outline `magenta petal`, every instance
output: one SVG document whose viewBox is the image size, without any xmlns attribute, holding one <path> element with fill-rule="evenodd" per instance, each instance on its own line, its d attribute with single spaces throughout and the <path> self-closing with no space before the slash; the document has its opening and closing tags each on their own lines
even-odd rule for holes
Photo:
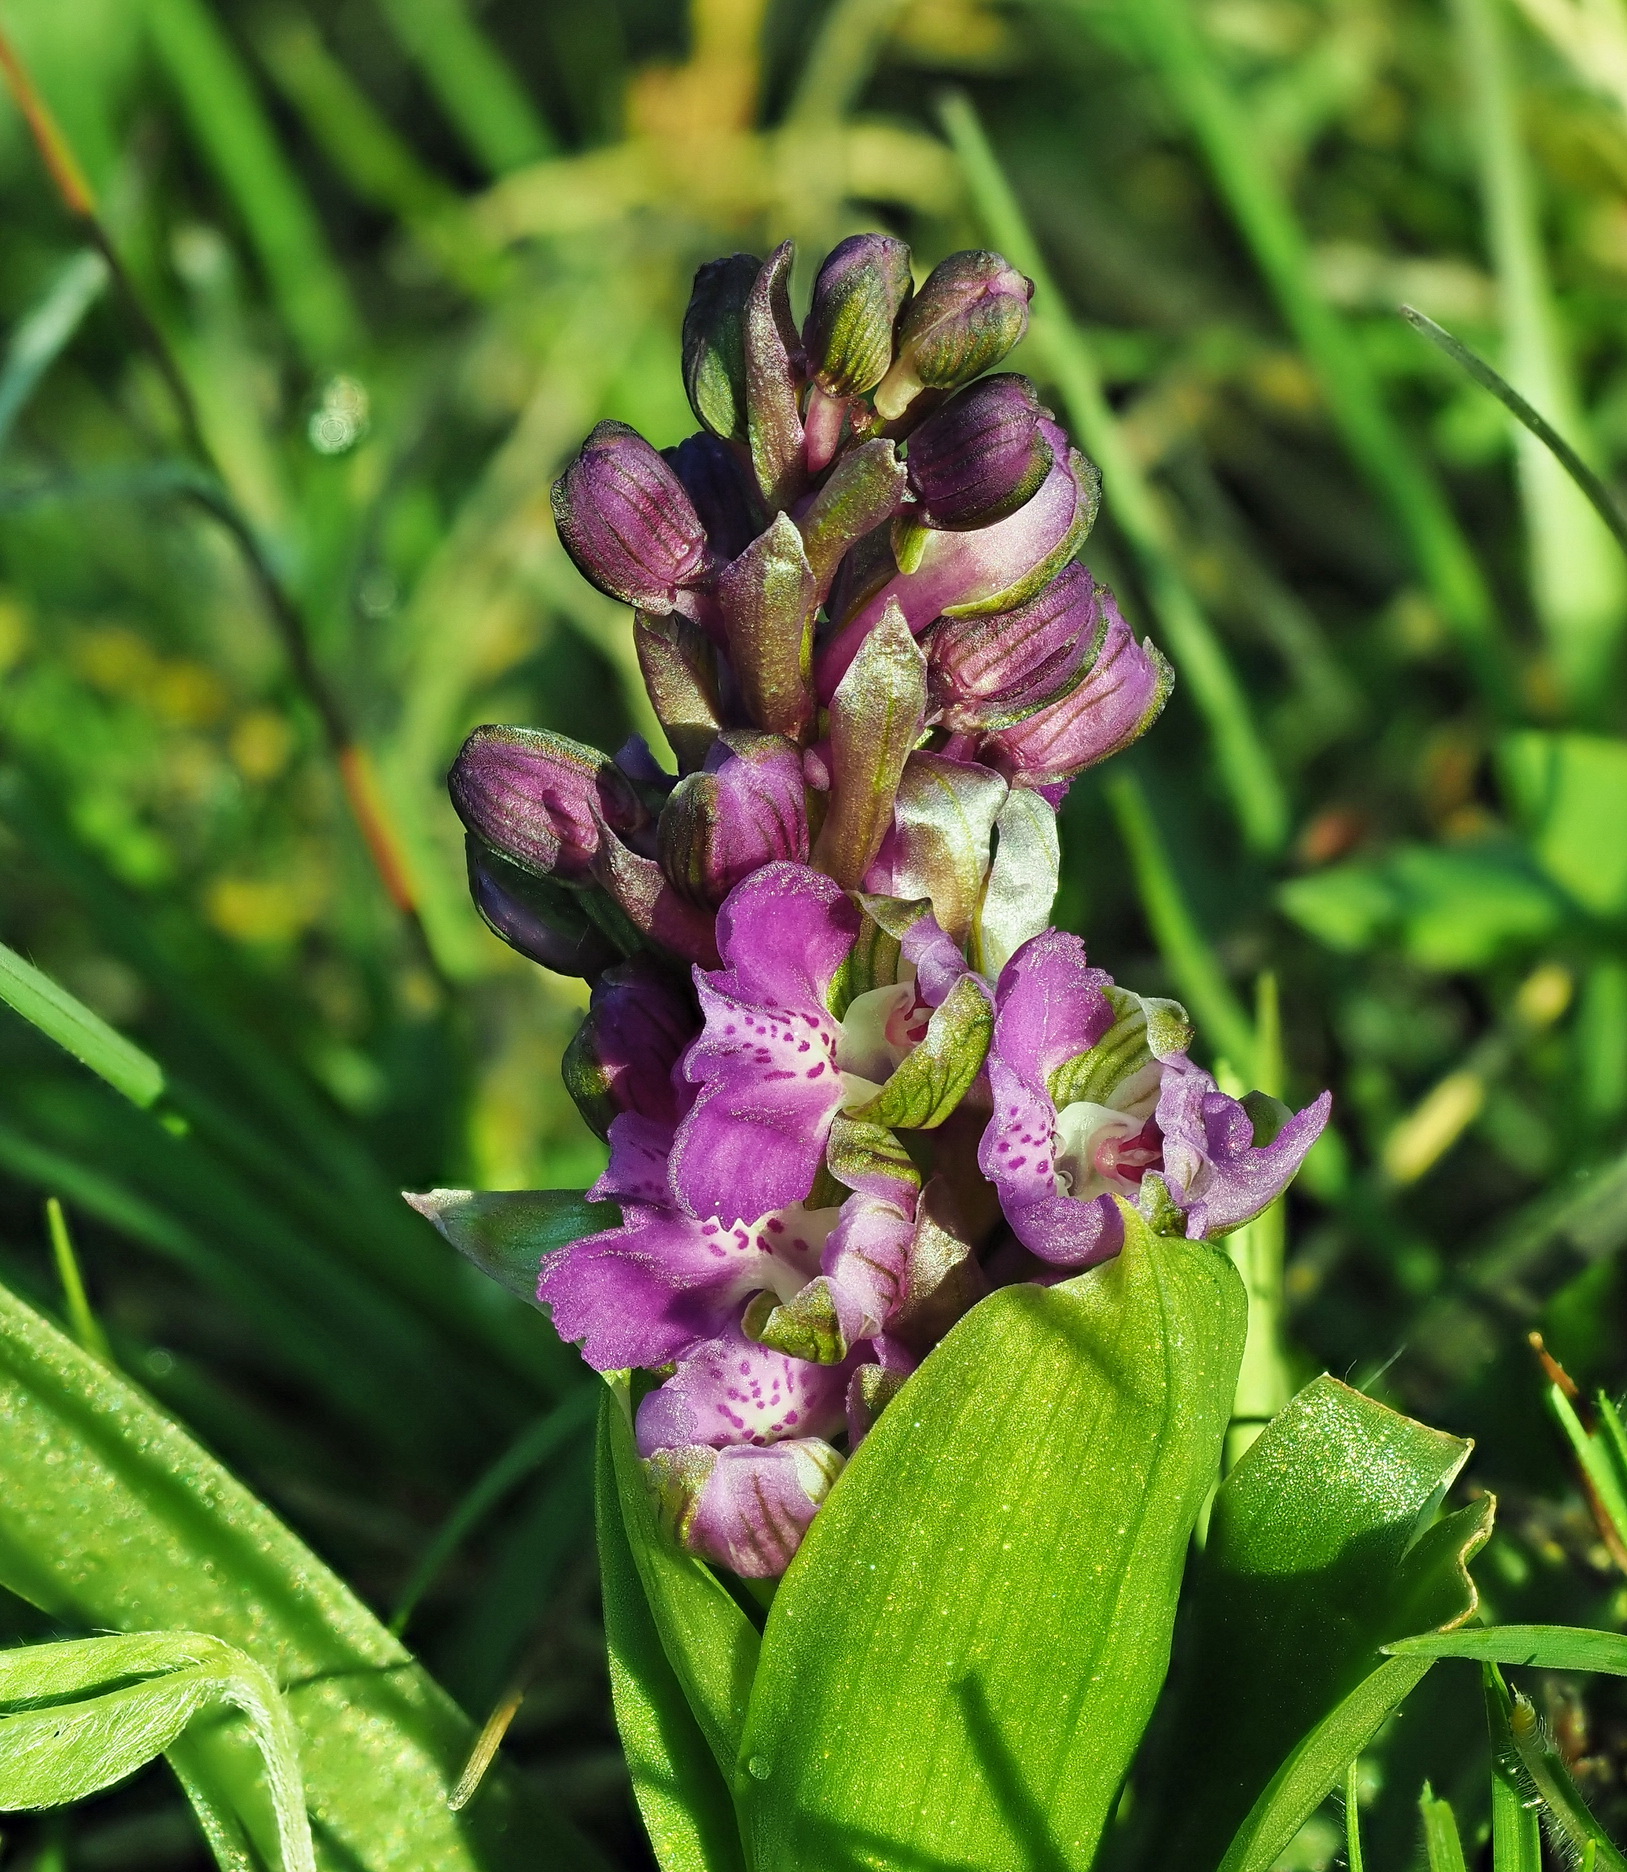
<svg viewBox="0 0 1627 1872">
<path fill-rule="evenodd" d="M 698 1023 L 694 1005 L 683 983 L 649 957 L 642 955 L 606 971 L 592 991 L 589 1014 L 565 1053 L 564 1076 L 573 1097 L 602 1134 L 616 1113 L 636 1112 L 666 1125 L 669 1134 L 688 1104 L 687 1088 L 674 1072 L 682 1053 L 695 1036 Z"/>
<path fill-rule="evenodd" d="M 671 1161 L 672 1185 L 694 1214 L 751 1220 L 806 1197 L 819 1167 L 832 1119 L 843 1096 L 835 1059 L 837 1026 L 818 1005 L 786 1008 L 755 1004 L 714 989 L 703 972 L 696 971 L 697 989 L 706 1026 L 685 1059 L 685 1073 L 700 1089 L 694 1105 L 678 1129 Z"/>
<path fill-rule="evenodd" d="M 775 1578 L 785 1571 L 842 1465 L 843 1458 L 823 1440 L 804 1438 L 779 1442 L 770 1448 L 732 1447 L 717 1451 L 683 1451 L 656 1458 L 651 1475 L 664 1494 L 678 1488 L 687 1498 L 676 1515 L 684 1545 L 692 1552 L 745 1578 Z"/>
<path fill-rule="evenodd" d="M 1156 1118 L 1163 1135 L 1164 1171 L 1173 1197 L 1187 1209 L 1187 1235 L 1192 1239 L 1224 1234 L 1257 1216 L 1286 1188 L 1327 1123 L 1332 1097 L 1328 1091 L 1289 1120 L 1269 1145 L 1254 1147 L 1252 1119 L 1240 1102 L 1219 1091 L 1209 1074 L 1187 1064 L 1165 1073 Z"/>
<path fill-rule="evenodd" d="M 1101 990 L 1112 982 L 1107 972 L 1088 966 L 1084 943 L 1076 936 L 1050 928 L 1021 946 L 1006 965 L 997 987 L 997 1014 L 993 1051 L 1035 1088 L 1042 1089 L 1045 1077 L 1056 1066 L 1095 1045 L 1113 1024 L 1113 1010 Z"/>
<path fill-rule="evenodd" d="M 859 913 L 833 879 L 804 865 L 778 861 L 763 867 L 736 887 L 717 912 L 718 947 L 728 972 L 716 985 L 742 998 L 784 1007 L 823 1008 L 831 982 L 851 949 L 860 927 Z"/>
<path fill-rule="evenodd" d="M 820 1218 L 774 1218 L 780 1230 L 727 1228 L 713 1221 L 701 1222 L 670 1209 L 628 1205 L 623 1226 L 573 1243 L 544 1260 L 538 1291 L 562 1339 L 581 1343 L 586 1361 L 600 1371 L 657 1366 L 685 1356 L 731 1327 L 747 1295 L 760 1290 L 793 1291 L 816 1273 L 827 1220 Z"/>
<path fill-rule="evenodd" d="M 637 1448 L 645 1457 L 660 1449 L 693 1444 L 726 1445 L 773 1442 L 783 1437 L 826 1436 L 838 1431 L 844 1419 L 847 1381 L 853 1361 L 827 1366 L 796 1359 L 749 1340 L 733 1325 L 713 1339 L 687 1353 L 673 1377 L 643 1400 L 636 1415 Z"/>
<path fill-rule="evenodd" d="M 589 1193 L 589 1200 L 612 1200 L 662 1204 L 670 1203 L 669 1164 L 674 1132 L 673 1121 L 631 1111 L 619 1113 L 609 1125 L 610 1162 Z"/>
</svg>

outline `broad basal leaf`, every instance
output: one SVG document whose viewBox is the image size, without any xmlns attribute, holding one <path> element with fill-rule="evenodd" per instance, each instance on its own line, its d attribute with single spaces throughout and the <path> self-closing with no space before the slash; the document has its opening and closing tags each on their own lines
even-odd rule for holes
<svg viewBox="0 0 1627 1872">
<path fill-rule="evenodd" d="M 624 1523 L 612 1444 L 613 1418 L 621 1416 L 621 1404 L 607 1388 L 599 1410 L 596 1516 L 604 1617 L 614 1709 L 638 1805 L 663 1872 L 744 1872 L 737 1818 L 728 1787 L 663 1648 L 630 1547 Z"/>
<path fill-rule="evenodd" d="M 1245 1301 L 1235 1269 L 1209 1246 L 1153 1236 L 1130 1211 L 1120 1257 L 1056 1287 L 1010 1286 L 979 1304 L 926 1359 L 850 1461 L 781 1584 L 770 1613 L 741 1756 L 754 1872 L 842 1872 L 846 1868 L 973 1868 L 978 1872 L 1087 1867 L 1166 1672 L 1175 1605 L 1192 1525 L 1217 1463 L 1243 1342 Z"/>
<path fill-rule="evenodd" d="M 1418 1424 L 1326 1376 L 1300 1391 L 1241 1459 L 1217 1494 L 1193 1605 L 1189 1660 L 1155 1770 L 1139 1795 L 1143 1863 L 1216 1865 L 1241 1827 L 1250 1841 L 1238 1864 L 1266 1865 L 1328 1789 L 1386 1711 L 1423 1673 L 1387 1667 L 1379 1649 L 1395 1635 L 1462 1622 L 1477 1603 L 1463 1563 L 1489 1534 L 1491 1504 L 1484 1500 L 1420 1532 L 1467 1456 L 1470 1444 Z"/>
<path fill-rule="evenodd" d="M 474 1739 L 470 1723 L 391 1635 L 272 1514 L 129 1385 L 0 1288 L 0 1583 L 67 1624 L 91 1630 L 203 1632 L 246 1653 L 280 1689 L 295 1720 L 320 1864 L 350 1872 L 466 1872 L 510 1866 L 590 1867 L 599 1861 L 561 1818 L 533 1813 L 500 1776 L 463 1815 L 445 1803 Z M 181 1739 L 183 1780 L 210 1807 L 238 1818 L 265 1864 L 276 1863 L 276 1828 L 260 1759 L 240 1723 Z"/>
</svg>

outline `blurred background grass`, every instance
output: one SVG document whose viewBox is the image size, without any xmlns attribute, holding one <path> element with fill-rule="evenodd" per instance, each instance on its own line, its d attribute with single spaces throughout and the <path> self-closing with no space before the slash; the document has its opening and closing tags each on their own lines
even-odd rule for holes
<svg viewBox="0 0 1627 1872">
<path fill-rule="evenodd" d="M 299 672 L 242 542 L 212 514 L 177 406 L 105 264 L 52 187 L 13 105 L 0 106 L 0 934 L 162 1062 L 171 1092 L 143 1113 L 0 1014 L 0 1279 L 66 1313 L 41 1204 L 61 1198 L 113 1357 L 199 1433 L 406 1634 L 477 1719 L 518 1681 L 531 1686 L 506 1746 L 627 1866 L 646 1866 L 610 1721 L 596 1619 L 583 1373 L 543 1324 L 451 1259 L 394 1192 L 437 1185 L 582 1187 L 600 1160 L 556 1077 L 584 993 L 505 952 L 468 909 L 443 771 L 476 721 L 530 721 L 610 746 L 646 725 L 624 615 L 575 577 L 548 522 L 548 482 L 595 419 L 624 418 L 665 446 L 692 428 L 678 373 L 678 322 L 699 260 L 796 235 L 802 275 L 842 233 L 882 224 L 910 238 L 922 267 L 958 246 L 994 244 L 1046 277 L 1020 367 L 1037 376 L 1105 471 L 1106 515 L 1085 555 L 1177 663 L 1181 685 L 1149 743 L 1070 795 L 1060 916 L 1122 980 L 1190 1002 L 1214 1060 L 1261 1077 L 1277 988 L 1289 1093 L 1335 1088 L 1335 1126 L 1292 1199 L 1284 1299 L 1296 1376 L 1326 1368 L 1479 1443 L 1472 1480 L 1501 1494 L 1501 1533 L 1480 1570 L 1497 1616 L 1621 1624 L 1627 1601 L 1542 1413 L 1532 1329 L 1588 1384 L 1627 1378 L 1620 1246 L 1627 1237 L 1627 576 L 1618 549 L 1550 460 L 1395 314 L 1408 300 L 1490 356 L 1609 479 L 1627 456 L 1627 7 L 1619 0 L 963 0 L 309 0 L 0 0 L 3 25 L 80 156 L 113 243 L 174 354 L 234 515 L 301 618 L 318 678 Z M 1369 1762 L 1372 1862 L 1411 1863 L 1424 1774 L 1472 1820 L 1484 1796 L 1478 1701 L 1437 1672 Z M 7 1862 L 91 1868 L 205 1863 L 162 1770 L 67 1819 L 6 1825 Z M 1627 1703 L 1594 1681 L 1586 1701 L 1559 1681 L 1551 1714 L 1607 1818 L 1627 1818 Z M 349 811 L 335 745 L 363 747 L 412 912 L 403 914 Z M 1301 1836 L 1295 1864 L 1330 1861 L 1332 1820 Z M 12 1639 L 40 1629 L 8 1602 Z"/>
</svg>

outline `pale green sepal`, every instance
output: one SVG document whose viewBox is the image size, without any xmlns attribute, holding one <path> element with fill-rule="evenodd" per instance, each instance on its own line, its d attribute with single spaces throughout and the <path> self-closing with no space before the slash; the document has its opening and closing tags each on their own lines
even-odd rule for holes
<svg viewBox="0 0 1627 1872">
<path fill-rule="evenodd" d="M 1246 1307 L 1241 1281 L 1225 1258 L 1203 1245 L 1159 1241 L 1128 1212 L 1121 1255 L 1051 1289 L 1015 1284 L 977 1305 L 927 1357 L 855 1452 L 782 1581 L 769 1616 L 741 1757 L 754 1872 L 799 1872 L 848 1864 L 1032 1872 L 1036 1866 L 1089 1867 L 1163 1681 L 1192 1525 L 1215 1472 L 1242 1350 Z"/>
<path fill-rule="evenodd" d="M 1113 1026 L 1094 1046 L 1053 1069 L 1047 1086 L 1058 1109 L 1075 1102 L 1122 1106 L 1122 1089 L 1139 1075 L 1147 1075 L 1151 1083 L 1154 1064 L 1184 1052 L 1191 1043 L 1194 1030 L 1183 1006 L 1172 1000 L 1141 996 L 1110 983 L 1101 990 L 1111 1006 L 1115 1017 Z"/>
<path fill-rule="evenodd" d="M 852 1003 L 860 996 L 876 988 L 896 985 L 901 954 L 900 936 L 888 929 L 868 909 L 871 900 L 860 894 L 859 901 L 862 911 L 860 930 L 852 949 L 841 965 L 827 994 L 827 1004 L 838 1022 L 843 1019 Z"/>
<path fill-rule="evenodd" d="M 665 1653 L 633 1557 L 624 1525 L 610 1439 L 609 1416 L 623 1407 L 609 1389 L 600 1404 L 595 1497 L 603 1612 L 614 1711 L 636 1801 L 662 1872 L 746 1872 L 731 1794 Z"/>
<path fill-rule="evenodd" d="M 847 889 L 858 889 L 891 824 L 894 801 L 906 761 L 922 731 L 926 706 L 926 659 L 895 602 L 889 601 L 880 621 L 869 632 L 834 692 L 829 712 L 832 782 L 825 819 L 814 847 L 813 863 Z"/>
<path fill-rule="evenodd" d="M 850 1112 L 850 1118 L 874 1122 L 892 1129 L 932 1129 L 942 1124 L 956 1108 L 982 1068 L 993 1031 L 993 1008 L 979 979 L 969 973 L 960 978 L 930 1018 L 925 1036 L 895 1069 L 876 1096 Z"/>
<path fill-rule="evenodd" d="M 624 1388 L 619 1388 L 621 1401 L 602 1413 L 627 1541 L 664 1651 L 725 1780 L 732 1784 L 736 1754 L 758 1656 L 758 1634 L 723 1586 L 702 1562 L 685 1552 L 658 1525 L 657 1500 L 636 1451 Z"/>
<path fill-rule="evenodd" d="M 887 1126 L 839 1112 L 833 1120 L 826 1153 L 826 1164 L 832 1176 L 846 1188 L 879 1195 L 878 1183 L 894 1186 L 888 1193 L 906 1196 L 921 1188 L 921 1176 L 904 1145 Z"/>
<path fill-rule="evenodd" d="M 1005 779 L 982 767 L 916 751 L 907 758 L 895 798 L 893 836 L 888 848 L 893 891 L 907 898 L 926 898 L 940 927 L 959 945 L 965 944 L 988 877 L 993 829 L 1010 790 Z"/>
<path fill-rule="evenodd" d="M 1048 926 L 1059 882 L 1060 846 L 1055 809 L 1039 793 L 1023 786 L 1011 788 L 996 818 L 993 856 L 972 933 L 973 965 L 993 983 L 1017 949 Z"/>
<path fill-rule="evenodd" d="M 839 1364 L 850 1351 L 838 1315 L 829 1280 L 822 1275 L 814 1278 L 789 1301 L 777 1302 L 769 1292 L 755 1295 L 742 1316 L 742 1329 L 747 1337 L 785 1355 L 818 1364 Z"/>
<path fill-rule="evenodd" d="M 808 561 L 820 593 L 827 591 L 843 556 L 860 537 L 891 519 L 903 498 L 908 478 L 893 441 L 877 438 L 843 453 L 799 524 Z"/>
<path fill-rule="evenodd" d="M 797 527 L 783 511 L 720 575 L 717 588 L 732 664 L 751 719 L 759 728 L 796 741 L 813 717 L 815 704 L 811 681 L 813 630 L 817 599 L 815 581 Z"/>
<path fill-rule="evenodd" d="M 433 1224 L 444 1239 L 495 1281 L 531 1305 L 536 1305 L 541 1262 L 546 1254 L 573 1241 L 618 1226 L 621 1212 L 615 1203 L 588 1203 L 579 1191 L 476 1191 L 438 1189 L 423 1193 L 405 1193 L 405 1201 Z"/>
</svg>

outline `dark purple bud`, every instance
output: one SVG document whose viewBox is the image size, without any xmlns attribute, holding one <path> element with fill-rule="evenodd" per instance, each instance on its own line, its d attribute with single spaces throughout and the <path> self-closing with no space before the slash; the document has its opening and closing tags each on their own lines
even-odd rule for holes
<svg viewBox="0 0 1627 1872">
<path fill-rule="evenodd" d="M 631 849 L 601 818 L 599 843 L 594 862 L 594 876 L 637 933 L 649 944 L 665 950 L 687 962 L 715 968 L 718 962 L 715 914 L 696 905 L 672 887 L 657 861 Z"/>
<path fill-rule="evenodd" d="M 1036 787 L 1068 783 L 1079 773 L 1130 745 L 1156 720 L 1174 684 L 1173 670 L 1149 640 L 1139 645 L 1108 590 L 1098 586 L 1096 595 L 1105 628 L 1082 679 L 1059 698 L 1008 727 L 987 735 L 979 744 L 976 757 L 1006 775 L 1013 783 Z"/>
<path fill-rule="evenodd" d="M 674 887 L 699 904 L 715 908 L 746 875 L 777 859 L 805 864 L 810 849 L 801 753 L 792 742 L 778 736 L 739 731 L 718 742 L 704 770 L 680 782 L 662 811 L 658 825 L 658 856 L 664 872 Z"/>
<path fill-rule="evenodd" d="M 775 510 L 789 506 L 805 489 L 804 433 L 799 398 L 802 375 L 801 343 L 790 310 L 789 280 L 794 248 L 789 240 L 776 249 L 760 269 L 746 302 L 744 328 L 747 435 L 752 466 L 764 500 Z"/>
<path fill-rule="evenodd" d="M 581 893 L 522 871 L 485 847 L 471 834 L 466 837 L 466 860 L 471 897 L 487 928 L 517 952 L 558 974 L 592 979 L 620 957 L 620 952 L 588 917 Z"/>
<path fill-rule="evenodd" d="M 705 577 L 709 569 L 706 535 L 694 505 L 677 475 L 648 442 L 628 425 L 605 420 L 595 427 L 579 454 L 553 486 L 552 507 L 560 539 L 580 572 L 602 592 L 655 614 L 686 608 L 686 589 Z"/>
<path fill-rule="evenodd" d="M 576 881 L 586 879 L 598 848 L 600 819 L 620 831 L 633 831 L 647 822 L 649 816 L 629 780 L 599 751 L 548 731 L 490 725 L 477 728 L 467 739 L 447 780 L 452 801 L 466 828 L 491 849 L 533 875 Z"/>
<path fill-rule="evenodd" d="M 869 393 L 882 379 L 892 362 L 894 328 L 912 293 L 909 249 L 904 243 L 884 234 L 871 233 L 852 236 L 833 249 L 822 265 L 814 285 L 810 310 L 803 332 L 809 374 L 825 393 L 836 398 Z"/>
<path fill-rule="evenodd" d="M 910 436 L 907 464 L 910 489 L 933 527 L 959 532 L 989 525 L 1019 510 L 1038 491 L 1056 458 L 1052 438 L 1060 438 L 1053 415 L 1040 404 L 1032 382 L 1021 375 L 1003 374 L 987 378 L 958 393 Z"/>
<path fill-rule="evenodd" d="M 729 440 L 745 441 L 747 432 L 745 380 L 746 376 L 744 329 L 746 304 L 761 264 L 756 256 L 741 253 L 707 262 L 698 269 L 683 324 L 682 343 L 683 376 L 690 403 L 698 420 L 716 436 Z"/>
<path fill-rule="evenodd" d="M 765 519 L 750 475 L 735 450 L 717 437 L 702 431 L 662 453 L 691 499 L 717 559 L 727 561 L 737 557 L 760 531 Z"/>
<path fill-rule="evenodd" d="M 660 1124 L 675 1126 L 682 1114 L 672 1075 L 679 1058 L 699 1031 L 700 1023 L 692 997 L 681 981 L 652 958 L 642 955 L 607 970 L 593 988 L 589 1012 L 565 1053 L 561 1068 L 565 1083 L 586 1122 L 601 1137 L 607 1136 L 612 1119 L 629 1111 Z"/>
<path fill-rule="evenodd" d="M 1087 569 L 1074 560 L 1031 600 L 1009 612 L 939 620 L 924 641 L 928 657 L 929 705 L 941 725 L 955 731 L 992 730 L 1013 725 L 1063 693 L 1099 651 L 1108 625 L 1098 586 Z"/>
<path fill-rule="evenodd" d="M 876 410 L 889 422 L 901 416 L 923 389 L 950 390 L 969 382 L 1002 361 L 1026 333 L 1033 284 L 996 253 L 964 250 L 947 258 L 936 267 L 907 309 L 898 330 L 895 361 L 875 393 Z"/>
<path fill-rule="evenodd" d="M 640 669 L 657 716 L 684 773 L 700 768 L 721 727 L 716 652 L 701 627 L 675 614 L 654 619 L 641 612 L 635 615 L 635 643 Z"/>
</svg>

